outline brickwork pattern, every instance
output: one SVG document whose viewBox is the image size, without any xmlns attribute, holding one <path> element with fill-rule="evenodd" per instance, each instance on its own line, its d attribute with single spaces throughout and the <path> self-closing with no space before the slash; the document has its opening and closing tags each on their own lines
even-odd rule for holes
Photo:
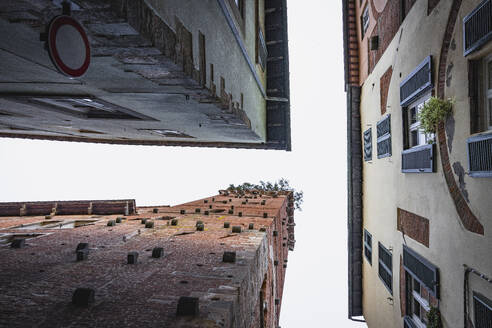
<svg viewBox="0 0 492 328">
<path fill-rule="evenodd" d="M 348 83 L 351 85 L 359 85 L 359 55 L 358 51 L 359 47 L 359 42 L 357 32 L 356 7 L 355 0 L 347 0 L 348 10 L 347 25 L 348 41 Z"/>
<path fill-rule="evenodd" d="M 450 164 L 444 123 L 442 121 L 438 126 L 437 132 L 438 136 L 441 162 L 445 179 L 448 189 L 464 228 L 471 232 L 483 235 L 484 231 L 483 226 L 471 210 L 463 196 L 457 184 Z M 453 0 L 453 3 L 449 15 L 441 48 L 438 70 L 437 95 L 439 98 L 444 99 L 445 95 L 446 67 L 447 61 L 447 57 L 455 25 L 457 21 L 459 10 L 461 6 L 462 0 Z"/>
<path fill-rule="evenodd" d="M 429 221 L 428 219 L 397 207 L 397 230 L 400 231 L 411 238 L 428 247 L 429 247 Z"/>
<path fill-rule="evenodd" d="M 286 222 L 294 217 L 288 214 L 293 203 L 292 194 L 266 195 L 243 195 L 223 194 L 175 206 L 139 207 L 138 214 L 128 215 L 114 226 L 107 226 L 108 221 L 117 219 L 119 215 L 56 215 L 47 220 L 44 216 L 0 217 L 0 255 L 2 262 L 0 273 L 0 326 L 19 327 L 31 326 L 48 327 L 70 326 L 75 327 L 102 326 L 107 327 L 259 327 L 259 292 L 264 282 L 266 286 L 266 327 L 278 326 L 285 273 L 289 247 L 286 241 L 295 239 Z M 183 296 L 199 297 L 199 315 L 195 317 L 176 317 L 177 300 Z M 95 289 L 95 302 L 86 309 L 71 305 L 72 293 L 79 287 Z M 81 242 L 89 243 L 88 259 L 76 261 L 75 248 Z M 225 251 L 235 251 L 237 255 L 235 263 L 223 263 L 222 256 Z M 26 239 L 26 247 L 15 249 L 9 246 L 14 237 Z M 134 251 L 139 253 L 137 264 L 127 264 L 127 254 Z M 88 223 L 74 228 L 64 228 L 63 223 L 76 220 Z M 156 259 L 151 256 L 153 247 L 163 247 L 164 256 Z M 204 231 L 196 231 L 196 221 L 203 221 Z M 242 233 L 232 233 L 231 226 L 242 226 Z M 142 218 L 155 223 L 148 228 L 142 222 Z M 171 219 L 178 219 L 177 225 L 171 225 Z M 224 222 L 230 222 L 230 228 L 224 228 Z M 274 266 L 274 260 L 281 264 Z M 233 214 L 228 213 L 233 206 Z"/>
<path fill-rule="evenodd" d="M 388 97 L 389 87 L 392 75 L 393 70 L 392 66 L 390 66 L 383 75 L 380 79 L 380 97 L 381 115 L 385 114 L 387 105 L 387 101 Z"/>
<path fill-rule="evenodd" d="M 388 1 L 383 11 L 380 13 L 373 9 L 373 14 L 376 20 L 376 25 L 371 34 L 371 38 L 377 36 L 379 39 L 379 45 L 378 49 L 373 51 L 369 50 L 368 57 L 368 72 L 371 73 L 377 64 L 398 31 L 400 24 L 400 1 Z M 374 8 L 373 0 L 371 0 L 371 7 Z"/>
</svg>

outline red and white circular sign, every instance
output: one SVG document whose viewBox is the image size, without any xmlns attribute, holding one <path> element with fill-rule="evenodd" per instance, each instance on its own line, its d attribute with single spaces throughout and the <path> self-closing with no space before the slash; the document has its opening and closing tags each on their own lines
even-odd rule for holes
<svg viewBox="0 0 492 328">
<path fill-rule="evenodd" d="M 76 20 L 69 16 L 61 15 L 54 18 L 51 22 L 48 29 L 48 52 L 53 63 L 60 72 L 71 77 L 80 77 L 86 72 L 90 64 L 90 45 L 86 34 L 82 26 Z"/>
</svg>

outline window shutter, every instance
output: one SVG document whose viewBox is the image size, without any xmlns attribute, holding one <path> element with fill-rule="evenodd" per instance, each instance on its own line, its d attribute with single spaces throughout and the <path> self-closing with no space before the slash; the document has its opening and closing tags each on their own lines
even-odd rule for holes
<svg viewBox="0 0 492 328">
<path fill-rule="evenodd" d="M 432 63 L 431 56 L 428 56 L 422 63 L 418 65 L 416 69 L 403 80 L 400 84 L 400 104 L 403 108 L 409 104 L 418 97 L 433 87 L 432 82 Z"/>
<path fill-rule="evenodd" d="M 415 147 L 402 151 L 402 173 L 429 173 L 434 172 L 434 144 L 426 145 Z"/>
<path fill-rule="evenodd" d="M 403 245 L 403 264 L 405 269 L 416 279 L 422 284 L 437 298 L 439 298 L 439 273 L 438 268 L 429 262 L 417 253 L 415 252 L 405 245 Z"/>
<path fill-rule="evenodd" d="M 480 135 L 471 137 L 467 140 L 468 155 L 469 167 L 469 175 L 472 177 L 492 177 L 492 134 L 488 134 L 484 135 Z"/>
<path fill-rule="evenodd" d="M 365 161 L 371 161 L 372 159 L 372 128 L 370 128 L 364 132 L 364 137 L 363 135 L 364 141 L 364 157 Z"/>
<path fill-rule="evenodd" d="M 492 0 L 485 0 L 469 14 L 463 19 L 464 57 L 477 50 L 492 38 Z"/>
<path fill-rule="evenodd" d="M 383 283 L 387 288 L 391 295 L 393 294 L 392 285 L 392 256 L 391 252 L 384 247 L 379 241 L 378 243 L 378 258 L 379 256 L 378 265 L 378 274 Z"/>
<path fill-rule="evenodd" d="M 364 254 L 368 262 L 372 265 L 372 236 L 368 231 L 364 229 Z"/>
<path fill-rule="evenodd" d="M 482 88 L 482 82 L 483 78 L 482 69 L 483 64 L 482 60 L 470 60 L 468 63 L 468 78 L 469 90 L 470 112 L 470 130 L 471 134 L 480 132 L 484 130 L 486 116 L 484 111 L 485 109 L 481 100 L 482 94 L 481 90 Z"/>
<path fill-rule="evenodd" d="M 391 156 L 392 152 L 391 151 L 391 124 L 390 119 L 391 117 L 389 113 L 388 115 L 377 123 L 377 152 L 378 158 L 382 158 L 386 157 Z"/>
<path fill-rule="evenodd" d="M 492 302 L 482 295 L 478 293 L 474 292 L 473 294 L 474 314 L 475 328 L 488 328 L 492 327 L 491 322 L 492 324 Z"/>
</svg>

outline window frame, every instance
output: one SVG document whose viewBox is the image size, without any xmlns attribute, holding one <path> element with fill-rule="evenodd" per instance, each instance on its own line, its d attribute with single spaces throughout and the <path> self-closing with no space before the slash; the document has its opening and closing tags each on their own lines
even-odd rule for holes
<svg viewBox="0 0 492 328">
<path fill-rule="evenodd" d="M 364 246 L 364 256 L 371 266 L 372 266 L 372 236 L 365 228 L 364 230 L 363 242 Z M 368 243 L 367 238 L 368 236 L 370 240 Z M 367 253 L 369 253 L 369 257 L 368 255 Z"/>
<path fill-rule="evenodd" d="M 383 284 L 390 293 L 392 296 L 393 294 L 393 273 L 392 266 L 393 268 L 392 252 L 387 249 L 381 242 L 378 242 L 378 275 Z M 388 268 L 388 267 L 384 262 L 381 257 L 381 250 L 383 250 L 386 254 L 390 256 L 391 262 L 391 268 Z M 386 283 L 382 277 L 380 272 L 381 268 L 382 267 L 385 272 L 390 276 L 391 284 L 390 286 L 386 285 Z"/>
<path fill-rule="evenodd" d="M 483 86 L 484 90 L 483 97 L 485 112 L 485 116 L 486 122 L 485 126 L 487 130 L 492 130 L 492 71 L 489 71 L 489 64 L 492 68 L 492 54 L 490 54 L 484 58 L 482 62 L 483 64 L 482 70 L 483 68 Z"/>
<path fill-rule="evenodd" d="M 430 99 L 432 95 L 429 89 L 429 91 L 423 94 L 403 108 L 403 118 L 404 130 L 403 128 L 404 136 L 404 142 L 403 149 L 406 150 L 430 144 L 435 143 L 435 134 L 431 133 L 425 133 L 422 128 L 420 128 L 421 123 L 418 116 L 421 111 L 423 107 Z M 417 131 L 417 143 L 413 145 L 411 135 L 412 131 Z M 411 111 L 413 109 L 415 109 L 415 121 L 413 124 L 410 119 Z"/>
<path fill-rule="evenodd" d="M 426 322 L 426 316 L 430 309 L 429 292 L 426 287 L 417 279 L 411 274 L 405 270 L 405 290 L 407 311 L 406 315 L 411 319 L 413 324 L 418 327 L 426 327 L 429 322 Z M 421 289 L 426 289 L 427 291 L 427 299 L 424 294 Z M 416 284 L 418 284 L 419 291 L 415 290 Z M 418 315 L 416 312 L 416 304 L 418 304 Z"/>
</svg>

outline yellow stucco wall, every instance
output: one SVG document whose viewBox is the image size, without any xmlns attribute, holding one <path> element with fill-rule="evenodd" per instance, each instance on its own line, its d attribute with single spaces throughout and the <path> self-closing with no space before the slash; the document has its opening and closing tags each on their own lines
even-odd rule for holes
<svg viewBox="0 0 492 328">
<path fill-rule="evenodd" d="M 399 85 L 427 56 L 432 55 L 433 83 L 436 88 L 440 52 L 452 1 L 440 1 L 436 8 L 427 17 L 427 0 L 417 0 L 386 51 L 363 85 L 361 99 L 361 118 L 362 132 L 372 127 L 373 161 L 363 163 L 363 225 L 372 235 L 372 266 L 363 258 L 363 303 L 364 315 L 369 327 L 404 327 L 400 312 L 399 275 L 399 263 L 404 243 L 439 268 L 441 285 L 440 307 L 445 327 L 463 327 L 463 263 L 473 267 L 492 277 L 492 178 L 472 178 L 465 174 L 466 189 L 469 195 L 469 206 L 484 227 L 484 236 L 468 231 L 463 227 L 445 181 L 438 147 L 435 148 L 436 173 L 401 173 L 401 153 L 403 149 L 402 110 L 399 104 Z M 468 170 L 466 147 L 466 139 L 470 137 L 467 58 L 463 57 L 462 22 L 464 17 L 482 1 L 470 0 L 462 2 L 453 34 L 456 46 L 450 49 L 447 62 L 453 62 L 452 77 L 449 87 L 445 88 L 446 97 L 455 97 L 454 109 L 455 128 L 450 155 L 450 164 L 459 161 Z M 376 148 L 376 124 L 383 116 L 380 111 L 380 78 L 391 65 L 393 70 L 388 97 L 386 114 L 391 114 L 392 157 L 378 159 Z M 396 227 L 398 207 L 430 219 L 430 242 L 428 248 L 407 236 L 403 237 Z M 378 240 L 387 248 L 393 247 L 393 296 L 386 289 L 378 276 Z M 482 56 L 486 53 L 492 53 L 492 46 L 490 41 L 486 48 L 475 55 Z M 482 293 L 492 299 L 492 290 L 484 286 Z M 480 282 L 470 283 L 471 288 L 482 288 Z M 387 297 L 394 297 L 392 302 Z"/>
</svg>

